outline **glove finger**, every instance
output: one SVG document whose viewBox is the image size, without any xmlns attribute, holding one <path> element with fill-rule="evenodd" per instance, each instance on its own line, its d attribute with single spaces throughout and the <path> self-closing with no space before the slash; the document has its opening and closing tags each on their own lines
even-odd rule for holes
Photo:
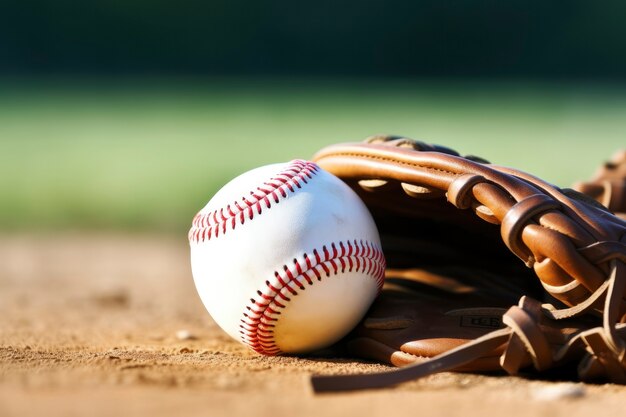
<svg viewBox="0 0 626 417">
<path fill-rule="evenodd" d="M 433 339 L 419 340 L 406 343 L 401 347 L 404 359 L 407 353 L 413 360 L 397 366 L 401 366 L 418 361 L 428 359 L 467 343 L 472 339 L 465 340 L 457 338 L 435 338 Z M 492 351 L 486 356 L 478 358 L 471 362 L 457 369 L 457 371 L 491 371 L 500 370 L 500 357 L 504 351 L 504 345 Z"/>
<path fill-rule="evenodd" d="M 346 345 L 346 348 L 349 354 L 359 357 L 388 364 L 399 367 L 413 363 L 420 359 L 419 357 L 403 352 L 377 340 L 366 337 L 359 337 L 349 340 Z"/>
</svg>

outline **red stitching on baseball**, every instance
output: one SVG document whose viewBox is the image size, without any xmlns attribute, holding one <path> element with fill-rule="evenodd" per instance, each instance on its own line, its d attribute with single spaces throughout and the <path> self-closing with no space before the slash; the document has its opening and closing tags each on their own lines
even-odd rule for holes
<svg viewBox="0 0 626 417">
<path fill-rule="evenodd" d="M 292 270 L 288 265 L 284 265 L 275 272 L 276 283 L 272 284 L 269 280 L 265 281 L 265 287 L 257 292 L 259 297 L 250 299 L 251 304 L 247 306 L 240 323 L 240 333 L 242 342 L 257 352 L 267 355 L 276 355 L 282 353 L 273 338 L 274 323 L 278 320 L 281 309 L 285 308 L 291 297 L 297 296 L 298 292 L 294 287 L 305 290 L 306 286 L 314 283 L 309 274 L 311 271 L 320 282 L 324 274 L 328 277 L 332 274 L 336 275 L 344 270 L 349 264 L 349 271 L 362 272 L 372 276 L 376 280 L 378 291 L 382 288 L 385 270 L 385 260 L 381 249 L 372 242 L 355 241 L 338 242 L 341 252 L 337 251 L 335 243 L 331 243 L 332 253 L 328 251 L 327 246 L 322 246 L 323 260 L 317 249 L 313 250 L 313 257 L 306 253 L 303 254 L 304 263 L 294 259 Z"/>
<path fill-rule="evenodd" d="M 316 175 L 320 168 L 313 162 L 301 160 L 293 160 L 279 173 L 250 192 L 248 196 L 242 196 L 240 201 L 235 201 L 223 207 L 207 213 L 201 212 L 197 213 L 192 221 L 192 226 L 188 234 L 189 241 L 197 243 L 207 241 L 227 232 L 229 223 L 231 231 L 236 228 L 237 224 L 242 225 L 248 220 L 253 220 L 255 214 L 262 215 L 262 202 L 268 210 L 274 204 L 278 204 L 291 193 L 295 192 L 296 188 L 300 188 Z"/>
</svg>

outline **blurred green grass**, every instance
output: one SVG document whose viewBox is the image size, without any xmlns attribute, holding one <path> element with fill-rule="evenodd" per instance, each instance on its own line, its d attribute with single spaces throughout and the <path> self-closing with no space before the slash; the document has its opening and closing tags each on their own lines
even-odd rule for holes
<svg viewBox="0 0 626 417">
<path fill-rule="evenodd" d="M 281 80 L 223 80 L 185 81 L 160 80 L 123 82 L 3 80 L 0 84 L 0 229 L 6 231 L 26 230 L 93 229 L 143 230 L 180 233 L 186 231 L 191 218 L 225 182 L 239 173 L 259 165 L 312 156 L 320 147 L 337 142 L 357 141 L 376 133 L 394 133 L 452 147 L 464 154 L 480 155 L 495 163 L 516 167 L 563 186 L 587 177 L 617 149 L 626 147 L 626 89 L 608 86 L 549 85 L 521 83 L 465 83 Z"/>
</svg>

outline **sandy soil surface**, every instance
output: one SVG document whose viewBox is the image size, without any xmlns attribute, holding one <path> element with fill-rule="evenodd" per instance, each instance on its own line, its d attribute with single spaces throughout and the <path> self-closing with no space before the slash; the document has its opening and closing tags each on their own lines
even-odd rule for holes
<svg viewBox="0 0 626 417">
<path fill-rule="evenodd" d="M 383 415 L 474 416 L 557 416 L 622 415 L 626 406 L 626 387 L 534 381 L 511 377 L 444 373 L 389 389 L 356 393 L 317 395 L 310 389 L 309 378 L 313 373 L 370 372 L 386 367 L 352 360 L 281 357 L 261 357 L 230 339 L 212 321 L 199 301 L 191 277 L 186 240 L 151 236 L 63 234 L 59 236 L 18 235 L 0 237 L 0 416 L 59 415 L 213 416 L 253 414 L 257 416 Z"/>
</svg>

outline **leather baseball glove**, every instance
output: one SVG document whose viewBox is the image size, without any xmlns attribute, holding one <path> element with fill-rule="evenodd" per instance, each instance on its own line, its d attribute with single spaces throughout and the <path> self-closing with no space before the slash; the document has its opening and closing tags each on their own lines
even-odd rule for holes
<svg viewBox="0 0 626 417">
<path fill-rule="evenodd" d="M 399 137 L 375 136 L 362 143 L 337 144 L 321 150 L 312 160 L 350 185 L 368 206 L 378 226 L 388 266 L 385 287 L 361 324 L 335 348 L 348 355 L 389 363 L 401 368 L 382 373 L 359 375 L 313 376 L 312 384 L 317 392 L 382 387 L 443 371 L 457 371 L 556 372 L 575 373 L 580 380 L 604 380 L 626 384 L 626 164 L 626 152 L 617 155 L 588 182 L 574 185 L 576 190 L 559 188 L 521 171 L 494 165 L 474 156 L 462 157 L 452 150 Z"/>
</svg>

